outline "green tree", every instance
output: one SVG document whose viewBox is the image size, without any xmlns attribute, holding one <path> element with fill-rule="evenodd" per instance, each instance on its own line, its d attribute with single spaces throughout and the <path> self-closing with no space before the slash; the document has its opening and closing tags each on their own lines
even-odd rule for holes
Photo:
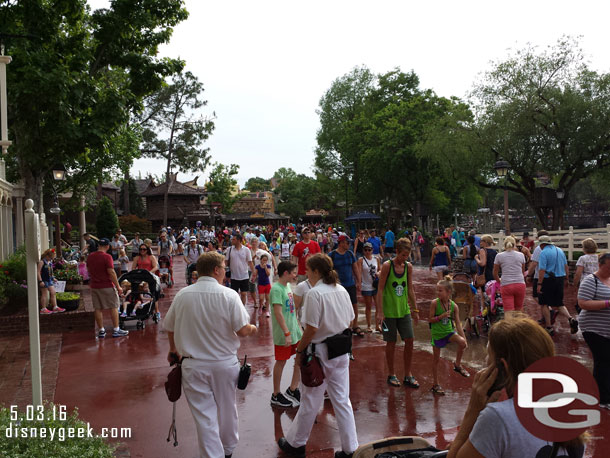
<svg viewBox="0 0 610 458">
<path fill-rule="evenodd" d="M 105 237 L 111 239 L 119 227 L 118 218 L 114 210 L 112 202 L 108 197 L 104 196 L 98 203 L 96 215 L 96 221 L 97 237 Z"/>
<path fill-rule="evenodd" d="M 253 192 L 266 191 L 271 189 L 271 185 L 270 180 L 259 177 L 252 177 L 247 180 L 243 188 L 247 190 Z"/>
<path fill-rule="evenodd" d="M 494 64 L 473 90 L 475 120 L 469 125 L 471 129 L 470 148 L 482 156 L 480 184 L 489 187 L 499 187 L 493 166 L 501 157 L 510 163 L 511 171 L 507 179 L 508 189 L 523 196 L 535 212 L 542 226 L 548 228 L 548 211 L 552 210 L 552 230 L 563 224 L 563 215 L 572 190 L 579 181 L 610 165 L 610 74 L 598 74 L 587 67 L 577 41 L 562 37 L 555 46 L 541 51 L 532 46 L 519 50 L 505 60 Z M 537 205 L 541 182 L 554 189 L 562 189 L 566 195 L 562 200 L 555 199 L 550 208 Z"/>
<path fill-rule="evenodd" d="M 120 207 L 123 211 L 125 215 L 132 214 L 136 215 L 141 218 L 145 217 L 145 209 L 141 197 L 139 197 L 135 183 L 135 181 L 128 174 L 126 182 L 125 179 L 121 185 L 120 198 L 119 196 L 120 203 Z M 127 189 L 127 197 L 129 206 L 127 210 L 125 207 L 125 192 Z"/>
<path fill-rule="evenodd" d="M 186 173 L 193 171 L 203 172 L 209 163 L 209 149 L 201 146 L 209 137 L 214 128 L 214 124 L 211 119 L 199 114 L 198 110 L 207 105 L 207 101 L 201 99 L 201 95 L 204 91 L 202 83 L 190 72 L 175 74 L 171 84 L 165 85 L 146 101 L 146 109 L 143 115 L 145 129 L 143 133 L 143 152 L 145 156 L 156 158 L 163 158 L 166 162 L 166 183 L 170 183 L 172 171 L 176 169 L 181 172 Z M 169 186 L 167 186 L 164 197 L 163 224 L 167 226 L 168 200 Z"/>
<path fill-rule="evenodd" d="M 275 172 L 274 177 L 278 180 L 278 184 L 274 191 L 278 197 L 278 204 L 277 208 L 278 212 L 289 215 L 292 219 L 297 220 L 304 215 L 306 211 L 312 208 L 324 208 L 327 202 L 327 197 L 320 190 L 318 181 L 312 177 L 302 174 L 297 174 L 292 168 L 280 168 Z"/>
<path fill-rule="evenodd" d="M 206 190 L 208 194 L 208 203 L 219 203 L 222 207 L 222 213 L 226 214 L 230 213 L 235 202 L 239 200 L 244 195 L 237 192 L 237 181 L 235 177 L 239 172 L 239 165 L 235 164 L 226 165 L 217 162 L 213 164 L 213 170 L 210 172 L 209 181 L 206 186 Z"/>
<path fill-rule="evenodd" d="M 14 61 L 7 67 L 10 135 L 14 145 L 9 150 L 12 179 L 24 178 L 27 196 L 33 198 L 37 204 L 41 201 L 44 182 L 56 164 L 63 164 L 68 170 L 68 179 L 64 187 L 79 196 L 94 183 L 104 178 L 104 171 L 125 160 L 125 150 L 112 147 L 114 138 L 120 135 L 121 127 L 127 124 L 132 113 L 139 110 L 142 98 L 160 87 L 165 77 L 181 69 L 183 64 L 178 60 L 157 57 L 160 45 L 168 42 L 174 26 L 188 17 L 182 0 L 150 0 L 142 2 L 127 0 L 113 0 L 108 8 L 91 12 L 85 0 L 35 0 L 23 2 L 0 0 L 3 12 L 0 16 L 0 29 L 5 34 L 25 36 L 30 38 L 7 38 L 5 44 Z"/>
</svg>

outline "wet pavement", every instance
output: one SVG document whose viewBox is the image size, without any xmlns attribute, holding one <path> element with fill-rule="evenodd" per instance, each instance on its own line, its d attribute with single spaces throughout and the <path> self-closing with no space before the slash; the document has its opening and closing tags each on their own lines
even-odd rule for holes
<svg viewBox="0 0 610 458">
<path fill-rule="evenodd" d="M 178 448 L 165 440 L 171 421 L 172 405 L 167 400 L 163 386 L 169 369 L 166 359 L 168 348 L 167 337 L 161 326 L 150 322 L 143 331 L 129 326 L 129 337 L 97 339 L 89 332 L 63 333 L 55 398 L 56 403 L 78 408 L 81 416 L 97 430 L 103 427 L 132 427 L 132 438 L 122 440 L 132 457 L 197 457 L 197 440 L 192 417 L 184 397 L 177 402 Z M 421 386 L 418 390 L 387 386 L 383 343 L 379 334 L 368 334 L 363 338 L 354 338 L 354 360 L 350 369 L 351 396 L 360 444 L 390 436 L 415 435 L 424 437 L 439 448 L 445 448 L 454 437 L 468 402 L 472 378 L 464 378 L 452 370 L 453 348 L 444 350 L 439 374 L 447 396 L 435 398 L 429 390 L 432 384 L 432 358 L 427 321 L 420 320 L 415 327 L 416 337 L 413 371 Z M 233 457 L 269 457 L 284 456 L 276 446 L 276 440 L 288 429 L 297 409 L 284 410 L 271 407 L 269 403 L 272 385 L 273 349 L 269 318 L 262 317 L 248 304 L 253 321 L 260 326 L 258 335 L 243 339 L 239 355 L 241 359 L 246 354 L 254 370 L 247 390 L 238 392 L 239 427 L 240 440 Z M 325 401 L 307 445 L 308 457 L 331 457 L 340 444 L 336 423 L 330 401 Z M 591 368 L 589 351 L 581 335 L 571 336 L 566 322 L 558 320 L 555 340 L 558 354 L 571 355 Z M 429 301 L 434 297 L 435 275 L 418 266 L 415 270 L 415 288 L 422 317 L 427 317 Z M 594 438 L 588 447 L 587 456 L 601 457 L 610 456 L 610 412 L 603 411 L 602 424 L 591 431 Z M 462 362 L 472 375 L 485 364 L 485 337 L 470 339 Z M 166 289 L 159 306 L 164 317 L 174 295 L 184 284 L 182 260 L 175 260 L 176 284 L 173 289 Z M 539 309 L 530 296 L 526 304 L 526 311 L 538 319 Z M 288 386 L 292 368 L 291 361 L 284 371 L 282 390 Z M 399 346 L 396 356 L 398 375 L 402 379 L 401 351 Z M 566 295 L 566 304 L 574 303 L 574 291 L 570 288 Z M 365 328 L 364 307 L 361 303 L 360 325 Z"/>
</svg>

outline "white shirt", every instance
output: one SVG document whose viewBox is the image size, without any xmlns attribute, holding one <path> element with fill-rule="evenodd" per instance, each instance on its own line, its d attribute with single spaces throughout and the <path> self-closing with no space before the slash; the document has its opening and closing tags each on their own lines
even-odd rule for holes
<svg viewBox="0 0 610 458">
<path fill-rule="evenodd" d="M 235 333 L 249 323 L 249 316 L 241 301 L 238 293 L 219 284 L 215 278 L 203 276 L 195 284 L 185 287 L 177 293 L 164 320 L 164 329 L 170 332 L 174 332 L 174 339 L 177 351 L 181 355 L 204 361 L 223 361 L 235 359 L 237 351 L 240 345 L 240 339 Z"/>
<path fill-rule="evenodd" d="M 536 263 L 534 278 L 538 280 L 539 268 L 539 264 L 538 264 L 541 251 L 541 247 L 539 246 L 540 245 L 536 246 L 532 254 L 531 261 Z"/>
<path fill-rule="evenodd" d="M 229 247 L 226 252 L 226 257 L 229 262 L 232 280 L 245 280 L 249 278 L 248 271 L 248 262 L 252 262 L 252 257 L 251 250 L 242 244 L 239 250 L 234 246 Z"/>
<path fill-rule="evenodd" d="M 362 287 L 362 291 L 374 291 L 373 282 L 373 276 L 371 276 L 371 269 L 376 277 L 377 275 L 378 258 L 374 255 L 370 260 L 365 257 L 362 258 L 362 277 L 361 281 Z"/>
<path fill-rule="evenodd" d="M 286 258 L 288 258 L 290 255 L 290 243 L 287 242 L 283 243 L 285 242 L 281 243 L 281 257 Z"/>
<path fill-rule="evenodd" d="M 599 266 L 598 256 L 595 254 L 586 254 L 579 257 L 577 261 L 576 266 L 583 266 L 583 273 L 580 280 L 581 285 L 583 281 L 588 275 L 592 274 L 598 270 Z"/>
<path fill-rule="evenodd" d="M 349 327 L 351 322 L 355 317 L 350 297 L 344 287 L 340 285 L 325 285 L 321 279 L 305 296 L 303 304 L 303 309 L 302 322 L 303 326 L 310 325 L 318 329 L 317 330 L 312 340 L 313 343 L 321 343 L 327 338 L 342 332 Z"/>
<path fill-rule="evenodd" d="M 255 266 L 260 264 L 260 259 L 262 255 L 266 255 L 268 257 L 268 261 L 269 265 L 271 262 L 271 254 L 264 250 L 259 248 L 253 253 L 252 254 L 252 258 L 254 265 Z"/>
<path fill-rule="evenodd" d="M 197 243 L 194 248 L 190 243 L 184 248 L 184 252 L 185 256 L 186 257 L 189 264 L 192 263 L 196 263 L 200 255 L 204 253 L 203 247 Z"/>
<path fill-rule="evenodd" d="M 494 265 L 499 265 L 502 273 L 501 276 L 501 285 L 518 284 L 516 283 L 524 284 L 523 266 L 525 265 L 525 256 L 520 252 L 512 250 L 507 250 L 496 255 L 494 262 Z"/>
</svg>

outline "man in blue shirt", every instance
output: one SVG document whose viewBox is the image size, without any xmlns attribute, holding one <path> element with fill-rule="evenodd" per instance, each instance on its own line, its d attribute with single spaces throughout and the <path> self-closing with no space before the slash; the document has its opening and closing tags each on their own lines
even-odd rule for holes
<svg viewBox="0 0 610 458">
<path fill-rule="evenodd" d="M 480 243 L 481 239 L 479 235 L 478 237 L 476 234 L 476 230 L 472 229 L 469 233 L 469 235 L 472 235 L 475 239 L 475 245 L 477 248 L 478 251 L 480 248 Z"/>
<path fill-rule="evenodd" d="M 367 240 L 373 247 L 373 255 L 379 255 L 381 251 L 381 243 L 380 239 L 376 236 L 376 230 L 374 229 L 370 231 L 370 236 Z"/>
<path fill-rule="evenodd" d="M 395 235 L 389 227 L 386 231 L 384 241 L 384 255 L 387 254 L 389 258 L 390 257 L 391 257 L 394 252 L 394 247 Z"/>
<path fill-rule="evenodd" d="M 550 236 L 544 235 L 539 238 L 541 250 L 538 261 L 539 272 L 538 281 L 541 285 L 541 289 L 539 295 L 539 303 L 543 306 L 542 311 L 545 321 L 546 328 L 550 335 L 554 334 L 551 322 L 550 312 L 547 305 L 557 310 L 559 314 L 565 316 L 568 320 L 570 327 L 571 333 L 574 334 L 578 331 L 578 321 L 572 317 L 566 308 L 563 304 L 564 288 L 564 284 L 567 270 L 567 260 L 562 250 L 554 246 Z"/>
<path fill-rule="evenodd" d="M 334 269 L 338 274 L 341 285 L 346 289 L 349 294 L 354 310 L 355 317 L 351 325 L 353 333 L 363 338 L 364 332 L 358 326 L 358 315 L 357 294 L 361 287 L 361 279 L 360 272 L 358 268 L 357 260 L 353 252 L 349 250 L 349 238 L 345 235 L 339 235 L 337 249 L 329 253 L 329 257 L 332 259 Z"/>
</svg>

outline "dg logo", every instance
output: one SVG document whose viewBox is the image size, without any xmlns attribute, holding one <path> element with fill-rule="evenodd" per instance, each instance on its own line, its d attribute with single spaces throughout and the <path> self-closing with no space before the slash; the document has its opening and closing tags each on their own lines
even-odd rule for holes
<svg viewBox="0 0 610 458">
<path fill-rule="evenodd" d="M 587 429 L 600 423 L 599 398 L 599 390 L 594 378 L 588 369 L 571 358 L 560 356 L 542 358 L 532 364 L 523 372 L 519 374 L 514 399 L 516 413 L 521 423 L 531 434 L 545 441 L 561 442 L 575 439 Z"/>
</svg>

